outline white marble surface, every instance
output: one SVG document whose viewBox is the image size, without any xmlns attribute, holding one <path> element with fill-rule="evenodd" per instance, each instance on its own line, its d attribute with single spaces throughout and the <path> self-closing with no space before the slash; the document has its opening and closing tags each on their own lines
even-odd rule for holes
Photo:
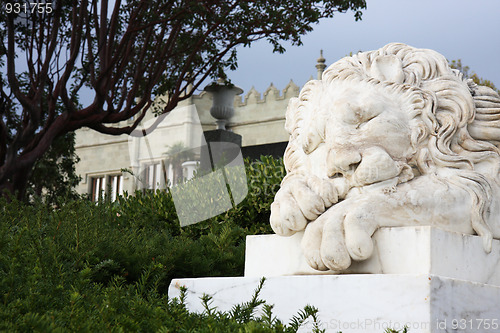
<svg viewBox="0 0 500 333">
<path fill-rule="evenodd" d="M 340 272 L 330 271 L 317 271 L 310 267 L 302 254 L 300 244 L 304 232 L 297 233 L 289 237 L 283 237 L 276 235 L 267 235 L 247 236 L 245 266 L 245 276 L 250 277 L 316 274 L 359 273 L 412 274 L 431 274 L 500 286 L 500 241 L 493 239 L 492 250 L 488 255 L 483 249 L 481 237 L 446 231 L 433 227 L 405 227 L 381 228 L 374 235 L 374 254 L 368 260 L 355 262 L 345 271 Z"/>
<path fill-rule="evenodd" d="M 415 48 L 401 43 L 392 43 L 374 51 L 363 52 L 338 60 L 324 72 L 321 79 L 307 82 L 297 98 L 290 100 L 287 110 L 285 127 L 291 136 L 284 157 L 287 173 L 271 207 L 270 223 L 276 233 L 285 237 L 304 230 L 302 249 L 309 265 L 318 270 L 346 270 L 354 262 L 368 259 L 374 253 L 373 234 L 380 227 L 431 225 L 469 235 L 478 234 L 483 238 L 483 249 L 490 252 L 492 238 L 500 239 L 500 181 L 499 176 L 500 154 L 494 143 L 500 141 L 500 95 L 490 88 L 477 86 L 457 71 L 450 68 L 444 56 L 432 50 Z"/>
<path fill-rule="evenodd" d="M 370 275 L 331 275 L 271 277 L 266 280 L 260 296 L 270 304 L 275 304 L 274 312 L 280 319 L 286 322 L 307 304 L 317 307 L 322 326 L 328 332 L 373 332 L 382 333 L 387 327 L 400 329 L 405 325 L 409 325 L 411 333 L 426 332 L 500 332 L 500 287 L 493 286 L 425 274 L 421 275 L 408 274 L 402 275 L 368 274 Z M 179 296 L 179 286 L 186 286 L 188 290 L 187 301 L 188 308 L 193 311 L 202 312 L 203 308 L 199 299 L 204 293 L 213 296 L 213 305 L 220 310 L 230 310 L 233 305 L 249 301 L 259 282 L 259 277 L 173 279 L 169 289 L 169 297 Z M 311 324 L 306 324 L 302 331 L 306 332 L 311 330 Z"/>
</svg>

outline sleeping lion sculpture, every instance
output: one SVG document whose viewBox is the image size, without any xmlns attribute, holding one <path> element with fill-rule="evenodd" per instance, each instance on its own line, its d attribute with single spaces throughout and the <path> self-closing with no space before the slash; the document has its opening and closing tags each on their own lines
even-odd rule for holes
<svg viewBox="0 0 500 333">
<path fill-rule="evenodd" d="M 284 156 L 286 175 L 271 207 L 270 225 L 277 234 L 286 236 L 305 229 L 301 248 L 310 266 L 315 269 L 340 271 L 349 267 L 352 260 L 363 260 L 370 257 L 374 248 L 372 236 L 379 227 L 419 226 L 430 225 L 451 231 L 481 235 L 485 251 L 491 251 L 492 239 L 500 239 L 500 187 L 499 178 L 500 156 L 500 96 L 491 88 L 476 85 L 456 70 L 450 68 L 446 59 L 435 51 L 415 48 L 399 43 L 392 43 L 376 51 L 364 52 L 340 60 L 329 67 L 324 73 L 322 79 L 309 81 L 302 89 L 299 96 L 289 101 L 285 126 L 291 137 Z"/>
</svg>

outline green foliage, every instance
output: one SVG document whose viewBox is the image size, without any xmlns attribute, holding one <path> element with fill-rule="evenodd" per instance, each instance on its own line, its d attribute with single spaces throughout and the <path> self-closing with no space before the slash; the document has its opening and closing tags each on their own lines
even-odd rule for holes
<svg viewBox="0 0 500 333">
<path fill-rule="evenodd" d="M 400 330 L 396 330 L 389 328 L 386 329 L 384 333 L 408 333 L 409 331 L 407 326 L 404 327 L 404 328 Z"/>
<path fill-rule="evenodd" d="M 60 137 L 56 138 L 49 149 L 35 164 L 28 179 L 27 191 L 26 196 L 28 200 L 41 199 L 48 203 L 58 205 L 62 197 L 65 200 L 72 199 L 76 199 L 78 196 L 75 189 L 81 179 L 75 172 L 75 166 L 79 159 L 75 152 L 75 132 L 70 132 Z"/>
<path fill-rule="evenodd" d="M 267 302 L 259 298 L 260 293 L 265 282 L 265 278 L 262 278 L 253 295 L 251 300 L 242 304 L 236 304 L 229 312 L 222 312 L 211 306 L 211 297 L 207 295 L 203 295 L 201 299 L 205 310 L 203 314 L 209 319 L 217 318 L 217 321 L 225 321 L 228 326 L 221 331 L 226 332 L 277 332 L 286 333 L 297 332 L 300 327 L 310 318 L 312 319 L 313 328 L 312 332 L 317 333 L 326 332 L 319 328 L 321 324 L 317 317 L 318 309 L 308 305 L 301 310 L 290 320 L 290 324 L 287 326 L 273 316 L 273 305 L 267 304 Z M 214 332 L 215 325 L 206 330 L 206 331 L 197 327 L 196 332 Z M 256 317 L 255 312 L 262 307 L 262 315 Z"/>
<path fill-rule="evenodd" d="M 158 224 L 150 226 L 130 219 L 127 211 L 123 210 L 125 216 L 117 216 L 113 206 L 104 202 L 96 205 L 84 200 L 75 201 L 55 210 L 41 203 L 30 206 L 14 200 L 9 204 L 2 198 L 0 224 L 0 291 L 3 296 L 0 308 L 0 331 L 10 331 L 15 328 L 25 331 L 37 330 L 44 331 L 63 326 L 70 331 L 91 330 L 107 330 L 111 327 L 121 327 L 126 330 L 136 330 L 149 331 L 149 325 L 163 323 L 169 309 L 166 300 L 166 291 L 172 277 L 221 276 L 241 275 L 243 270 L 244 250 L 244 231 L 240 228 L 227 225 L 216 225 L 197 237 L 181 234 L 175 237 L 170 234 L 167 228 L 161 229 Z"/>
<path fill-rule="evenodd" d="M 118 198 L 115 202 L 104 200 L 96 204 L 86 200 L 65 201 L 58 207 L 39 201 L 28 204 L 12 199 L 0 198 L 0 292 L 3 296 L 0 308 L 0 331 L 49 331 L 59 329 L 71 331 L 99 331 L 115 329 L 138 331 L 162 330 L 174 332 L 181 327 L 210 327 L 226 333 L 225 327 L 234 327 L 235 331 L 252 331 L 273 332 L 276 325 L 285 329 L 271 314 L 271 308 L 267 307 L 265 320 L 258 321 L 253 315 L 255 306 L 265 305 L 255 297 L 251 302 L 236 307 L 232 313 L 200 316 L 188 313 L 178 301 L 167 299 L 166 292 L 172 277 L 229 276 L 243 275 L 245 239 L 246 235 L 269 230 L 268 223 L 269 207 L 284 172 L 282 161 L 264 157 L 259 161 L 247 162 L 249 196 L 237 207 L 222 215 L 185 228 L 180 228 L 171 196 L 168 191 L 147 192 Z M 305 309 L 291 325 L 299 323 L 302 317 L 313 312 Z"/>
<path fill-rule="evenodd" d="M 487 86 L 500 93 L 500 90 L 496 88 L 494 84 L 490 81 L 486 79 L 484 79 L 478 76 L 475 72 L 471 71 L 469 66 L 464 66 L 461 61 L 461 59 L 457 59 L 459 60 L 453 60 L 449 63 L 451 68 L 456 69 L 462 72 L 466 78 L 472 79 L 475 84 Z"/>
<path fill-rule="evenodd" d="M 173 168 L 173 184 L 178 184 L 182 179 L 182 162 L 193 160 L 195 156 L 194 152 L 191 150 L 186 148 L 183 142 L 179 141 L 171 145 L 169 145 L 167 150 L 165 153 L 167 157 L 165 161 L 167 165 L 171 164 Z"/>
<path fill-rule="evenodd" d="M 270 207 L 279 188 L 282 180 L 286 174 L 282 158 L 276 159 L 270 156 L 261 156 L 260 160 L 253 160 L 255 161 L 246 160 L 246 170 L 248 186 L 248 194 L 244 200 L 234 209 L 221 216 L 225 220 L 230 220 L 247 229 L 253 234 L 262 233 L 273 233 L 269 223 L 270 211 Z"/>
<path fill-rule="evenodd" d="M 134 196 L 126 195 L 118 199 L 112 206 L 115 213 L 132 225 L 138 228 L 142 228 L 146 225 L 157 229 L 167 229 L 173 236 L 182 233 L 191 237 L 196 237 L 206 232 L 206 230 L 222 224 L 240 226 L 247 234 L 272 233 L 269 223 L 270 206 L 285 174 L 285 170 L 282 158 L 276 159 L 270 156 L 261 156 L 260 160 L 245 160 L 246 179 L 248 188 L 248 193 L 244 200 L 234 208 L 220 215 L 198 224 L 181 229 L 170 191 L 156 191 L 136 192 Z"/>
</svg>

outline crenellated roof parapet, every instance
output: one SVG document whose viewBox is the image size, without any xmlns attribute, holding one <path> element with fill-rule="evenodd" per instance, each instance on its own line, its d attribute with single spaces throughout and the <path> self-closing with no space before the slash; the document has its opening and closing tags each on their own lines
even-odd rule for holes
<svg viewBox="0 0 500 333">
<path fill-rule="evenodd" d="M 248 128 L 262 125 L 265 129 L 265 124 L 273 124 L 279 128 L 283 128 L 283 140 L 287 140 L 287 135 L 284 127 L 285 115 L 289 99 L 299 95 L 300 88 L 291 79 L 284 89 L 280 91 L 272 82 L 262 94 L 253 87 L 244 95 L 236 96 L 234 100 L 234 115 L 229 119 L 228 128 L 238 133 L 243 128 Z M 212 95 L 203 92 L 198 95 L 193 95 L 192 102 L 196 105 L 201 122 L 205 130 L 211 129 L 215 123 L 215 119 L 210 115 L 209 111 L 212 104 Z M 277 126 L 276 122 L 283 123 Z"/>
<path fill-rule="evenodd" d="M 246 105 L 250 103 L 261 103 L 262 101 L 261 95 L 252 85 L 252 87 L 248 93 L 245 96 L 243 100 L 239 100 L 242 102 L 237 106 L 242 106 Z"/>
<path fill-rule="evenodd" d="M 262 94 L 256 90 L 254 86 L 243 96 L 239 95 L 235 97 L 235 108 L 244 106 L 252 104 L 259 104 L 274 101 L 287 100 L 298 95 L 300 91 L 300 87 L 295 84 L 291 79 L 286 86 L 281 92 L 272 82 L 269 86 Z M 208 93 L 203 90 L 200 94 L 194 95 L 191 97 L 199 101 L 204 101 L 208 102 L 212 100 L 212 96 Z"/>
<path fill-rule="evenodd" d="M 259 104 L 268 102 L 277 101 L 288 99 L 298 96 L 300 89 L 291 79 L 286 87 L 280 92 L 272 82 L 262 95 L 253 86 L 250 90 L 242 99 L 239 95 L 235 102 L 235 106 L 246 106 L 252 104 Z"/>
<path fill-rule="evenodd" d="M 290 80 L 290 81 L 287 85 L 283 90 L 283 95 L 285 99 L 289 99 L 293 97 L 297 97 L 298 96 L 300 91 L 300 87 L 296 85 L 293 81 L 294 80 Z"/>
</svg>

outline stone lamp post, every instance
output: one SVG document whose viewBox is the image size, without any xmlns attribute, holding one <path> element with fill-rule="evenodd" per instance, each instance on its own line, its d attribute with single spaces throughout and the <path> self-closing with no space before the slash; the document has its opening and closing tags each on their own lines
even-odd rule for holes
<svg viewBox="0 0 500 333">
<path fill-rule="evenodd" d="M 235 96 L 240 94 L 244 91 L 242 89 L 232 84 L 226 84 L 223 79 L 219 79 L 216 83 L 213 83 L 204 88 L 204 90 L 212 94 L 213 98 L 213 104 L 210 110 L 210 114 L 216 119 L 217 126 L 217 130 L 226 130 L 226 124 L 229 118 L 234 114 L 234 110 L 233 105 Z"/>
</svg>

